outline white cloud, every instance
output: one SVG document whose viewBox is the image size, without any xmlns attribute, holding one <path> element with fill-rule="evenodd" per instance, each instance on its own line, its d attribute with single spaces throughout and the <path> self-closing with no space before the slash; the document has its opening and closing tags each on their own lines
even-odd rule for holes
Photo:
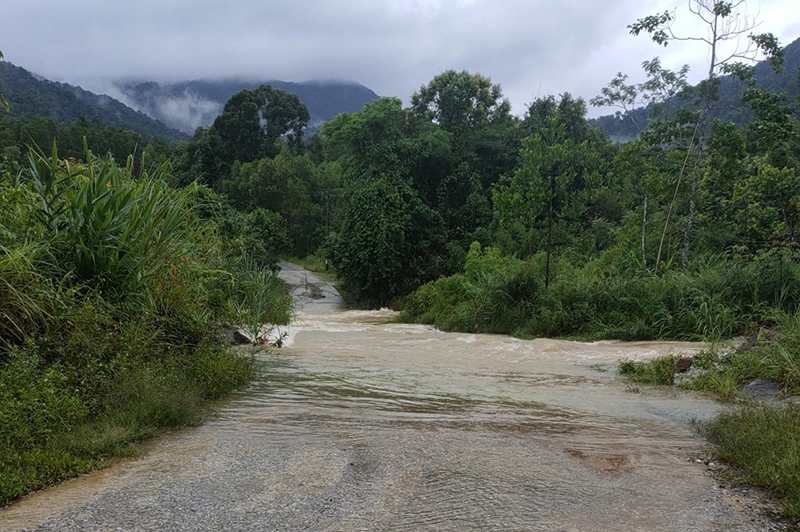
<svg viewBox="0 0 800 532">
<path fill-rule="evenodd" d="M 536 96 L 567 92 L 588 98 L 594 95 L 619 71 L 638 75 L 641 62 L 660 54 L 667 68 L 677 68 L 687 62 L 702 73 L 705 58 L 703 50 L 677 44 L 664 50 L 642 37 L 629 36 L 626 26 L 638 18 L 674 7 L 685 10 L 685 0 L 640 0 L 562 0 L 558 2 L 535 0 L 297 0 L 293 2 L 256 0 L 139 0 L 135 2 L 99 0 L 5 0 L 0 25 L 0 48 L 8 60 L 44 76 L 93 88 L 98 79 L 122 77 L 165 81 L 236 76 L 293 81 L 326 78 L 360 81 L 380 94 L 408 98 L 418 88 L 444 69 L 478 71 L 502 85 L 518 114 Z M 800 24 L 792 22 L 797 0 L 764 0 L 760 13 L 764 22 L 758 31 L 774 31 L 786 44 L 800 35 Z"/>
</svg>

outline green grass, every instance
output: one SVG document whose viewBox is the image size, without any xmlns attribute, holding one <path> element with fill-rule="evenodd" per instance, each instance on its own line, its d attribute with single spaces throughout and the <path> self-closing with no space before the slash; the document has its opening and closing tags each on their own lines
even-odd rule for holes
<svg viewBox="0 0 800 532">
<path fill-rule="evenodd" d="M 113 371 L 95 364 L 93 370 L 84 365 L 81 369 L 82 388 L 75 388 L 72 374 L 78 369 L 66 363 L 49 364 L 32 348 L 12 351 L 8 362 L 0 367 L 0 458 L 0 506 L 24 494 L 96 468 L 113 458 L 129 456 L 133 451 L 131 444 L 167 428 L 176 428 L 194 425 L 202 421 L 214 400 L 249 382 L 255 371 L 251 359 L 243 354 L 216 344 L 204 344 L 190 357 L 170 360 L 168 356 L 147 361 L 126 359 L 125 355 L 107 362 Z"/>
<path fill-rule="evenodd" d="M 673 385 L 675 372 L 674 367 L 679 357 L 674 355 L 659 356 L 650 361 L 645 362 L 626 360 L 620 362 L 618 368 L 619 373 L 625 376 L 631 381 L 644 384 L 657 385 Z"/>
<path fill-rule="evenodd" d="M 724 412 L 702 428 L 704 435 L 715 444 L 717 455 L 737 470 L 743 482 L 769 489 L 780 498 L 787 518 L 794 520 L 800 519 L 800 405 L 774 407 L 763 405 L 748 405 Z"/>
</svg>

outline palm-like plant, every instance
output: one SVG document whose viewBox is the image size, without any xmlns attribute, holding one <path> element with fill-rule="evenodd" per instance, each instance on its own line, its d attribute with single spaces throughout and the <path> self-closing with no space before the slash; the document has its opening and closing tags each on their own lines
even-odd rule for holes
<svg viewBox="0 0 800 532">
<path fill-rule="evenodd" d="M 197 189 L 192 186 L 179 190 L 171 189 L 162 178 L 165 168 L 161 167 L 150 175 L 144 172 L 134 180 L 133 157 L 128 158 L 126 166 L 119 167 L 110 154 L 101 159 L 95 158 L 86 147 L 85 154 L 86 164 L 72 165 L 59 161 L 55 144 L 51 156 L 46 158 L 41 152 L 31 150 L 28 181 L 37 198 L 36 215 L 46 230 L 50 233 L 63 256 L 63 264 L 74 273 L 76 280 L 93 286 L 114 297 L 128 296 L 149 279 L 166 275 L 170 268 L 189 252 L 196 233 L 202 231 L 203 225 L 191 212 Z"/>
</svg>

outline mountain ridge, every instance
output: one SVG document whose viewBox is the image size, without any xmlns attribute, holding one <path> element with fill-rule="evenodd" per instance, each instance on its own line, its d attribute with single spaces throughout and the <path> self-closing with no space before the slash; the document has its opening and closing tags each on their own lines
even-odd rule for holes
<svg viewBox="0 0 800 532">
<path fill-rule="evenodd" d="M 58 122 L 69 124 L 81 117 L 98 120 L 105 125 L 133 130 L 149 141 L 156 136 L 171 140 L 187 140 L 198 126 L 208 127 L 221 112 L 224 105 L 231 96 L 242 89 L 255 89 L 263 83 L 297 95 L 308 108 L 311 116 L 308 128 L 312 131 L 341 112 L 358 112 L 367 103 L 380 97 L 374 91 L 357 82 L 345 80 L 317 79 L 301 82 L 289 82 L 278 80 L 260 80 L 249 77 L 238 77 L 184 81 L 162 85 L 155 81 L 113 81 L 109 93 L 96 94 L 79 86 L 48 79 L 4 60 L 0 65 L 0 93 L 10 102 L 10 115 L 27 119 L 39 116 Z"/>
<path fill-rule="evenodd" d="M 185 133 L 192 133 L 196 128 L 209 126 L 220 113 L 226 101 L 238 91 L 244 89 L 252 90 L 263 84 L 297 95 L 308 109 L 311 116 L 308 127 L 312 130 L 342 112 L 356 112 L 361 110 L 365 104 L 379 97 L 375 92 L 358 82 L 342 80 L 311 80 L 303 82 L 290 82 L 278 80 L 260 80 L 247 77 L 233 77 L 218 79 L 199 79 L 162 85 L 155 81 L 118 81 L 113 84 L 129 105 Z"/>
<path fill-rule="evenodd" d="M 147 140 L 159 135 L 169 140 L 186 139 L 187 135 L 164 124 L 139 111 L 133 109 L 107 94 L 96 94 L 77 86 L 50 80 L 34 74 L 22 67 L 3 60 L 0 64 L 0 92 L 10 104 L 10 115 L 22 118 L 31 118 L 39 116 L 59 122 L 69 124 L 82 117 L 89 119 L 96 118 L 105 125 L 133 130 Z"/>
</svg>

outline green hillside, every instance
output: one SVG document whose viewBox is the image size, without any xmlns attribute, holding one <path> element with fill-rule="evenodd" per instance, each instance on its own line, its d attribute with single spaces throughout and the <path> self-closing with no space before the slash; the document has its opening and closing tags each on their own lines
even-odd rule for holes
<svg viewBox="0 0 800 532">
<path fill-rule="evenodd" d="M 141 112 L 136 111 L 107 95 L 98 95 L 75 86 L 50 81 L 36 76 L 24 69 L 7 62 L 0 62 L 0 92 L 9 103 L 11 115 L 22 118 L 31 118 L 39 116 L 58 122 L 70 124 L 82 117 L 88 119 L 96 118 L 102 124 L 113 127 L 122 127 L 135 131 L 148 140 L 158 135 L 169 140 L 187 138 L 184 134 L 163 124 Z"/>
</svg>

